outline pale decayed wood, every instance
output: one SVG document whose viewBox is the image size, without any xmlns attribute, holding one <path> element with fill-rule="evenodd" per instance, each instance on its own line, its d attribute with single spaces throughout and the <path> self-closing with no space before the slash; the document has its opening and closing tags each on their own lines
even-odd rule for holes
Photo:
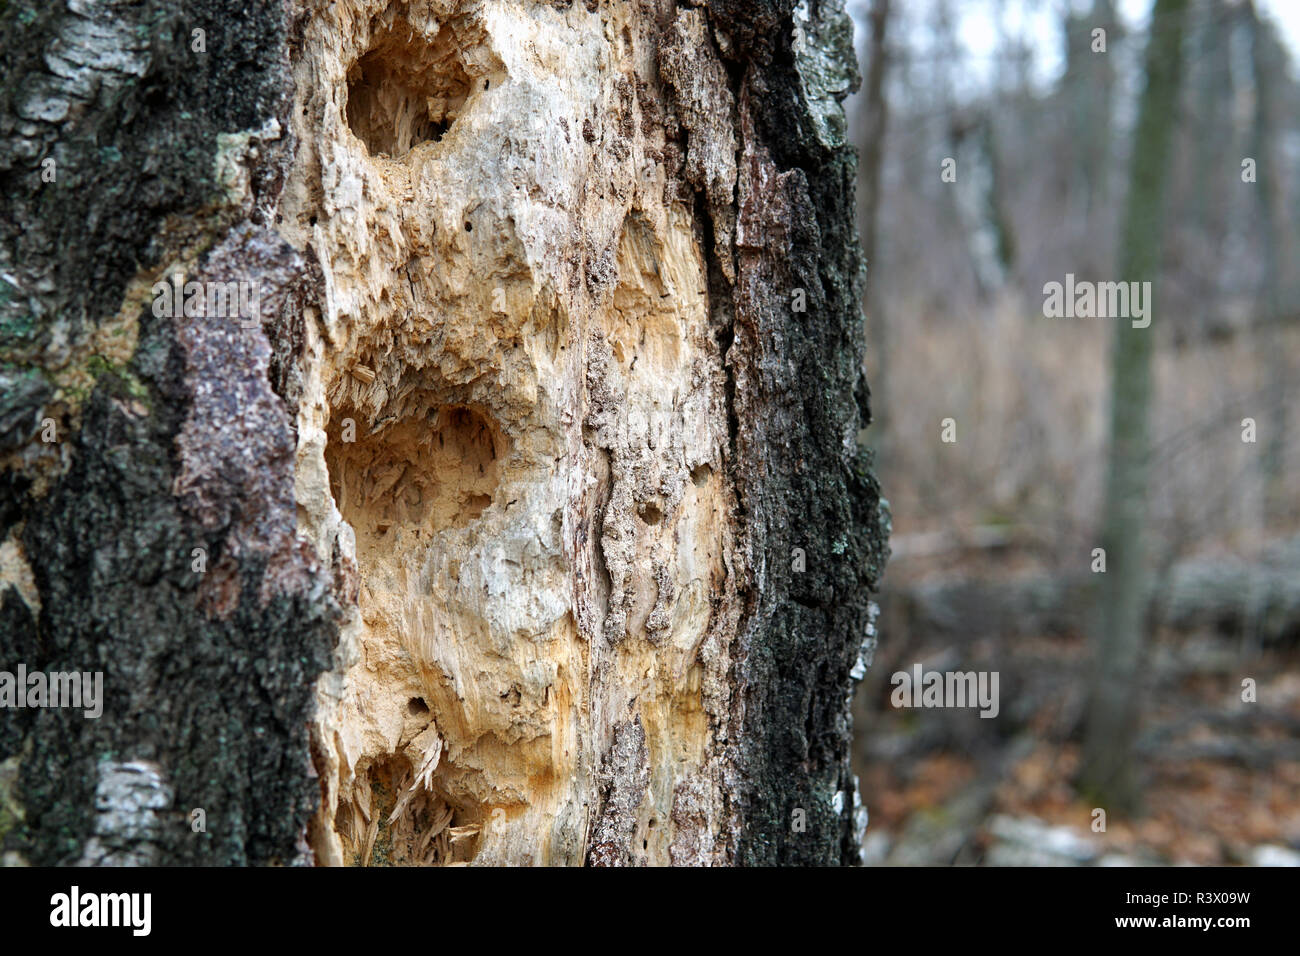
<svg viewBox="0 0 1300 956">
<path fill-rule="evenodd" d="M 618 4 L 598 16 L 579 3 L 565 10 L 489 2 L 471 9 L 349 1 L 318 5 L 308 20 L 295 70 L 297 155 L 286 189 L 279 231 L 318 257 L 326 292 L 320 313 L 308 316 L 296 479 L 300 522 L 322 558 L 356 569 L 358 599 L 318 693 L 317 750 L 325 797 L 314 835 L 322 862 L 581 863 L 596 831 L 622 833 L 622 862 L 670 863 L 674 792 L 686 784 L 692 806 L 690 845 L 707 860 L 720 780 L 708 768 L 725 684 L 732 501 L 719 457 L 726 435 L 721 356 L 709 328 L 705 261 L 691 216 L 665 171 L 662 102 L 644 17 Z M 635 725 L 645 743 L 622 749 L 645 763 L 616 770 L 607 756 Z M 644 781 L 630 798 L 609 775 L 618 771 Z M 432 61 L 447 75 L 413 79 Z M 464 98 L 451 106 L 439 95 L 443 85 Z"/>
</svg>

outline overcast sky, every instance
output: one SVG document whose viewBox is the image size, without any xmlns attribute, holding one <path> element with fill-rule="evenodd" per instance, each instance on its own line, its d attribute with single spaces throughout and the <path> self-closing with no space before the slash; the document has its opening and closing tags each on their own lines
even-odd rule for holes
<svg viewBox="0 0 1300 956">
<path fill-rule="evenodd" d="M 981 73 L 991 68 L 998 42 L 997 10 L 1000 5 L 1010 34 L 1036 38 L 1037 74 L 1040 80 L 1054 79 L 1062 68 L 1061 13 L 1065 0 L 990 0 L 952 0 L 952 7 L 959 15 L 958 36 L 967 51 L 967 67 Z M 1257 8 L 1276 25 L 1290 52 L 1293 72 L 1300 72 L 1300 0 L 1256 0 Z M 1118 7 L 1127 27 L 1140 30 L 1146 27 L 1154 0 L 1118 0 Z M 931 7 L 930 0 L 895 0 L 894 7 L 914 23 L 927 21 Z M 860 50 L 864 48 L 863 22 L 871 0 L 849 0 L 848 4 L 857 24 Z M 1091 0 L 1074 0 L 1074 8 L 1084 10 L 1091 8 Z"/>
</svg>

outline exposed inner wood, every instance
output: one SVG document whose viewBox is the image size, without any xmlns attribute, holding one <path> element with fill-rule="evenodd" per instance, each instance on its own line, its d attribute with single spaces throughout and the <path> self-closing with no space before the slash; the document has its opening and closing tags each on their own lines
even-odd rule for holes
<svg viewBox="0 0 1300 956">
<path fill-rule="evenodd" d="M 400 157 L 421 142 L 438 141 L 455 120 L 470 91 L 472 81 L 458 57 L 453 30 L 444 26 L 430 42 L 408 22 L 398 18 L 388 27 L 376 30 L 370 51 L 360 58 L 348 71 L 347 118 L 350 129 L 374 153 Z"/>
<path fill-rule="evenodd" d="M 699 230 L 661 160 L 666 144 L 649 18 L 619 6 L 601 11 L 487 3 L 470 7 L 343 0 L 313 11 L 297 59 L 296 155 L 279 228 L 300 249 L 312 248 L 324 274 L 325 308 L 308 322 L 297 468 L 299 523 L 322 557 L 355 578 L 355 596 L 331 672 L 319 682 L 316 750 L 324 800 L 312 834 L 318 860 L 332 864 L 581 863 L 599 832 L 599 862 L 674 862 L 674 853 L 708 860 L 724 797 L 714 740 L 727 723 L 727 648 L 737 616 L 727 583 L 734 555 L 733 497 L 720 460 L 727 433 L 722 358 L 709 326 L 706 268 Z"/>
</svg>

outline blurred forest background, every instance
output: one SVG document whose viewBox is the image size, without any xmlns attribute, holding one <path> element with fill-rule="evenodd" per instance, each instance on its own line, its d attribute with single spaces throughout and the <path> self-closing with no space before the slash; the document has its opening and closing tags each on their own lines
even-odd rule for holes
<svg viewBox="0 0 1300 956">
<path fill-rule="evenodd" d="M 879 648 L 856 702 L 856 763 L 870 817 L 863 859 L 876 864 L 1300 863 L 1300 387 L 1300 85 L 1297 68 L 1300 4 L 1234 0 L 851 0 L 864 86 L 847 104 L 860 156 L 858 214 L 868 260 L 867 363 L 875 421 L 861 438 L 874 452 L 893 517 L 893 552 L 880 601 Z M 1143 526 L 1140 633 L 1120 694 L 1137 711 L 1132 741 L 1115 744 L 1134 781 L 1133 799 L 1108 803 L 1105 833 L 1093 829 L 1099 797 L 1080 777 L 1092 716 L 1099 642 L 1118 633 L 1105 616 L 1129 585 L 1091 570 L 1106 529 L 1112 440 L 1113 341 L 1124 320 L 1044 317 L 1044 284 L 1078 280 L 1158 279 L 1150 342 Z M 1001 713 L 990 721 L 971 709 L 894 709 L 889 675 L 920 662 L 927 670 L 1000 672 Z M 1158 150 L 1161 220 L 1144 219 L 1134 184 L 1143 148 Z M 1148 98 L 1149 126 L 1138 123 L 1153 66 L 1152 43 L 1163 35 L 1180 64 Z M 1138 253 L 1156 257 L 1158 276 L 1127 274 Z M 940 442 L 942 420 L 954 419 L 957 442 Z M 943 160 L 955 158 L 956 182 L 941 178 Z M 1242 700 L 1246 678 L 1255 681 L 1255 701 Z"/>
</svg>

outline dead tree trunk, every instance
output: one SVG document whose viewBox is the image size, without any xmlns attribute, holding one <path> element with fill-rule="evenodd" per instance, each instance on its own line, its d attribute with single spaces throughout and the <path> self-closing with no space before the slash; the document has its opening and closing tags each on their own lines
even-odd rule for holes
<svg viewBox="0 0 1300 956">
<path fill-rule="evenodd" d="M 887 552 L 874 476 L 854 437 L 870 416 L 861 368 L 860 255 L 853 229 L 854 164 L 840 104 L 856 81 L 849 22 L 836 1 L 794 11 L 792 2 L 517 3 L 253 0 L 233 14 L 196 0 L 10 2 L 0 14 L 0 186 L 8 200 L 0 224 L 0 669 L 103 674 L 103 716 L 63 707 L 10 707 L 0 712 L 0 834 L 9 862 L 731 864 L 854 862 L 861 836 L 848 754 L 850 690 L 871 652 L 870 598 Z"/>
</svg>

